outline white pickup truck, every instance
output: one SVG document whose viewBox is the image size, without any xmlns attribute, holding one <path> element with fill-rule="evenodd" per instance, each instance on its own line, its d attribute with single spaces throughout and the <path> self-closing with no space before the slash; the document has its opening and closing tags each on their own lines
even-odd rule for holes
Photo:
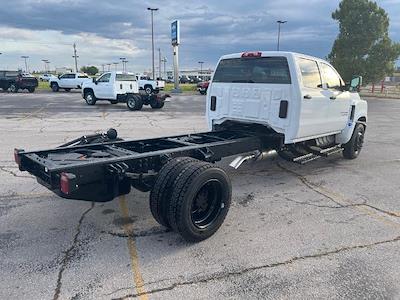
<svg viewBox="0 0 400 300">
<path fill-rule="evenodd" d="M 83 83 L 82 90 L 82 96 L 88 105 L 95 105 L 97 101 L 102 100 L 108 101 L 112 104 L 122 103 L 126 103 L 128 108 L 131 110 L 138 110 L 142 109 L 143 105 L 149 105 L 154 109 L 158 109 L 163 107 L 166 96 L 146 95 L 141 95 L 139 92 L 139 86 L 136 77 L 133 73 L 121 72 L 116 71 L 114 72 L 107 72 L 102 74 L 99 78 Z"/>
<path fill-rule="evenodd" d="M 53 92 L 57 92 L 61 89 L 63 89 L 68 92 L 72 89 L 81 89 L 82 86 L 84 82 L 89 82 L 93 80 L 87 75 L 82 73 L 65 73 L 65 74 L 58 76 L 59 77 L 54 76 L 49 79 L 49 84 Z"/>
<path fill-rule="evenodd" d="M 246 52 L 222 56 L 219 62 L 207 92 L 207 109 L 208 125 L 211 130 L 220 129 L 235 123 L 259 124 L 275 133 L 280 134 L 284 137 L 284 146 L 279 152 L 282 157 L 302 163 L 324 156 L 343 151 L 343 155 L 347 158 L 357 158 L 363 144 L 367 118 L 367 102 L 361 99 L 357 92 L 362 82 L 362 77 L 355 77 L 350 84 L 346 84 L 336 70 L 327 62 L 321 59 L 301 54 L 289 52 Z"/>
<path fill-rule="evenodd" d="M 144 90 L 148 95 L 155 93 L 157 93 L 165 88 L 165 81 L 161 80 L 151 80 L 150 76 L 142 75 L 136 75 L 137 80 L 139 84 L 139 88 L 140 90 Z"/>
<path fill-rule="evenodd" d="M 151 212 L 156 220 L 160 224 L 181 234 L 186 241 L 196 242 L 203 240 L 214 234 L 223 223 L 231 204 L 232 188 L 228 174 L 214 162 L 234 156 L 230 165 L 236 169 L 245 161 L 257 162 L 278 153 L 283 159 L 301 164 L 342 152 L 345 159 L 354 159 L 359 155 L 363 145 L 367 119 L 367 103 L 361 99 L 357 92 L 361 85 L 362 77 L 354 77 L 350 84 L 346 84 L 334 68 L 327 62 L 321 59 L 291 52 L 245 52 L 224 56 L 220 59 L 207 92 L 207 115 L 210 131 L 202 133 L 189 133 L 184 135 L 125 141 L 118 140 L 116 131 L 111 129 L 106 133 L 81 137 L 54 149 L 32 152 L 16 149 L 14 155 L 20 170 L 25 170 L 37 177 L 39 182 L 65 199 L 74 199 L 100 202 L 109 201 L 121 195 L 128 194 L 133 187 L 143 192 L 150 191 L 149 199 Z"/>
</svg>

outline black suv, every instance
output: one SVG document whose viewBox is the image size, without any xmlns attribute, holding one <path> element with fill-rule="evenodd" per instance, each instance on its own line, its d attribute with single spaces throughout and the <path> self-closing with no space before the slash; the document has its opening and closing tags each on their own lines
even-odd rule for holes
<svg viewBox="0 0 400 300">
<path fill-rule="evenodd" d="M 20 71 L 0 71 L 0 86 L 4 91 L 9 90 L 15 93 L 20 89 L 27 89 L 31 93 L 33 93 L 38 85 L 38 80 L 30 74 L 23 73 Z"/>
</svg>

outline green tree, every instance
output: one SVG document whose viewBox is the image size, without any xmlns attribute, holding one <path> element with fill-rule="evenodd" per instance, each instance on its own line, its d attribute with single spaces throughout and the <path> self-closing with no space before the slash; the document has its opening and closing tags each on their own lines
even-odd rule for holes
<svg viewBox="0 0 400 300">
<path fill-rule="evenodd" d="M 80 68 L 81 72 L 85 73 L 89 75 L 94 75 L 98 73 L 99 71 L 99 69 L 97 67 L 93 66 L 85 66 Z"/>
<path fill-rule="evenodd" d="M 396 59 L 400 56 L 400 44 L 392 42 L 388 35 L 389 19 L 387 13 L 374 2 L 367 0 L 342 0 L 337 10 L 332 13 L 332 18 L 339 23 L 340 33 L 335 41 L 331 52 L 328 57 L 330 61 L 341 74 L 345 81 L 350 81 L 353 75 L 359 75 L 363 76 L 365 84 L 382 80 L 384 77 L 393 73 Z"/>
</svg>

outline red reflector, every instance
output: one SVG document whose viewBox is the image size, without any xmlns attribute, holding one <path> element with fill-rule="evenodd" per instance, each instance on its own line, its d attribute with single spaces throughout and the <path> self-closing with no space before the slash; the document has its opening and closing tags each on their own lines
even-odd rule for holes
<svg viewBox="0 0 400 300">
<path fill-rule="evenodd" d="M 63 172 L 60 177 L 60 188 L 61 192 L 65 194 L 69 194 L 70 192 L 70 187 L 68 174 Z"/>
<path fill-rule="evenodd" d="M 18 149 L 14 149 L 14 159 L 18 166 L 22 165 L 21 164 L 21 158 L 20 158 Z"/>
<path fill-rule="evenodd" d="M 260 57 L 262 56 L 262 52 L 244 52 L 242 55 L 242 57 L 248 58 L 251 57 Z"/>
</svg>

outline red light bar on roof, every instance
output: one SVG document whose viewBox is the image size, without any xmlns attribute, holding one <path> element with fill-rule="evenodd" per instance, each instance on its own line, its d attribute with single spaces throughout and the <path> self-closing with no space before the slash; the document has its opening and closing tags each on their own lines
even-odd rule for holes
<svg viewBox="0 0 400 300">
<path fill-rule="evenodd" d="M 246 58 L 253 57 L 261 57 L 262 53 L 263 52 L 259 52 L 260 51 L 256 52 L 244 52 L 242 55 L 242 57 Z"/>
</svg>

